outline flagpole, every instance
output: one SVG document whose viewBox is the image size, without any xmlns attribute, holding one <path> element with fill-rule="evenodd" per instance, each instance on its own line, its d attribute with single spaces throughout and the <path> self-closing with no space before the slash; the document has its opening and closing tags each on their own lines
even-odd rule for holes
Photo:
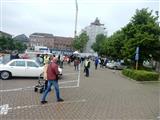
<svg viewBox="0 0 160 120">
<path fill-rule="evenodd" d="M 77 32 L 77 24 L 78 12 L 78 4 L 77 0 L 75 0 L 76 9 L 75 16 L 75 25 L 74 38 L 76 38 Z"/>
</svg>

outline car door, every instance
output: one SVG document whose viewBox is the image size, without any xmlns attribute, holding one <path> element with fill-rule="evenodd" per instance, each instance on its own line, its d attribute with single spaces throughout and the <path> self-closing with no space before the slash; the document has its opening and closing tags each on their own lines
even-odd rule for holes
<svg viewBox="0 0 160 120">
<path fill-rule="evenodd" d="M 27 66 L 25 72 L 26 70 L 26 75 L 29 77 L 37 77 L 43 72 L 43 68 L 41 67 L 37 64 L 35 63 L 37 62 L 31 61 L 27 61 Z"/>
<path fill-rule="evenodd" d="M 25 76 L 25 61 L 21 61 L 17 60 L 18 61 L 14 61 L 10 63 L 8 67 L 9 67 L 9 71 L 12 73 L 12 76 Z"/>
</svg>

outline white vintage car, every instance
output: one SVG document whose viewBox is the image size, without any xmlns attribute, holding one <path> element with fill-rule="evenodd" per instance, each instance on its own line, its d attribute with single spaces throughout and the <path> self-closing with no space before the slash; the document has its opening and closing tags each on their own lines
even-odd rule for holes
<svg viewBox="0 0 160 120">
<path fill-rule="evenodd" d="M 37 77 L 42 76 L 44 67 L 39 65 L 35 60 L 29 59 L 15 59 L 10 61 L 6 64 L 1 64 L 0 67 L 0 78 L 4 80 L 8 79 L 12 77 Z M 62 69 L 60 68 L 58 68 L 61 75 L 62 75 Z"/>
</svg>

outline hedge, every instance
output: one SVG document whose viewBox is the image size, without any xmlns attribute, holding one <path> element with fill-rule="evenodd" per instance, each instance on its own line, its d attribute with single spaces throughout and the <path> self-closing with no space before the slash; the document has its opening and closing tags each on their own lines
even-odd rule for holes
<svg viewBox="0 0 160 120">
<path fill-rule="evenodd" d="M 122 74 L 135 80 L 140 81 L 158 81 L 159 79 L 159 74 L 155 72 L 148 71 L 142 70 L 136 70 L 128 69 L 124 69 L 122 72 Z"/>
</svg>

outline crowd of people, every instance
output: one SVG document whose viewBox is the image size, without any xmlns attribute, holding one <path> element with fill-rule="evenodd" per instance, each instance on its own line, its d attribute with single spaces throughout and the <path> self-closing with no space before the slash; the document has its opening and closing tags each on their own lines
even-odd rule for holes
<svg viewBox="0 0 160 120">
<path fill-rule="evenodd" d="M 51 87 L 54 86 L 55 93 L 57 101 L 57 102 L 61 102 L 65 101 L 61 98 L 60 93 L 58 81 L 58 76 L 59 74 L 58 67 L 63 68 L 63 66 L 64 62 L 65 62 L 70 65 L 72 62 L 73 64 L 75 72 L 80 70 L 80 64 L 84 69 L 84 75 L 87 77 L 91 76 L 90 75 L 90 69 L 91 63 L 94 63 L 96 71 L 98 67 L 100 64 L 100 68 L 104 68 L 102 67 L 105 66 L 108 60 L 106 59 L 101 58 L 97 57 L 94 57 L 94 59 L 91 59 L 91 57 L 83 57 L 75 55 L 67 56 L 60 55 L 56 56 L 52 54 L 37 54 L 35 59 L 37 63 L 44 66 L 44 77 L 43 75 L 45 82 L 45 88 L 41 98 L 41 104 L 43 104 L 47 103 L 47 102 L 46 98 L 48 94 L 51 90 Z M 20 57 L 18 53 L 12 53 L 10 56 L 10 60 L 15 59 L 20 59 L 18 58 L 25 59 L 29 59 L 29 57 L 28 55 L 24 55 Z M 2 54 L 1 56 L 3 56 Z M 91 61 L 92 60 L 94 61 Z"/>
</svg>

